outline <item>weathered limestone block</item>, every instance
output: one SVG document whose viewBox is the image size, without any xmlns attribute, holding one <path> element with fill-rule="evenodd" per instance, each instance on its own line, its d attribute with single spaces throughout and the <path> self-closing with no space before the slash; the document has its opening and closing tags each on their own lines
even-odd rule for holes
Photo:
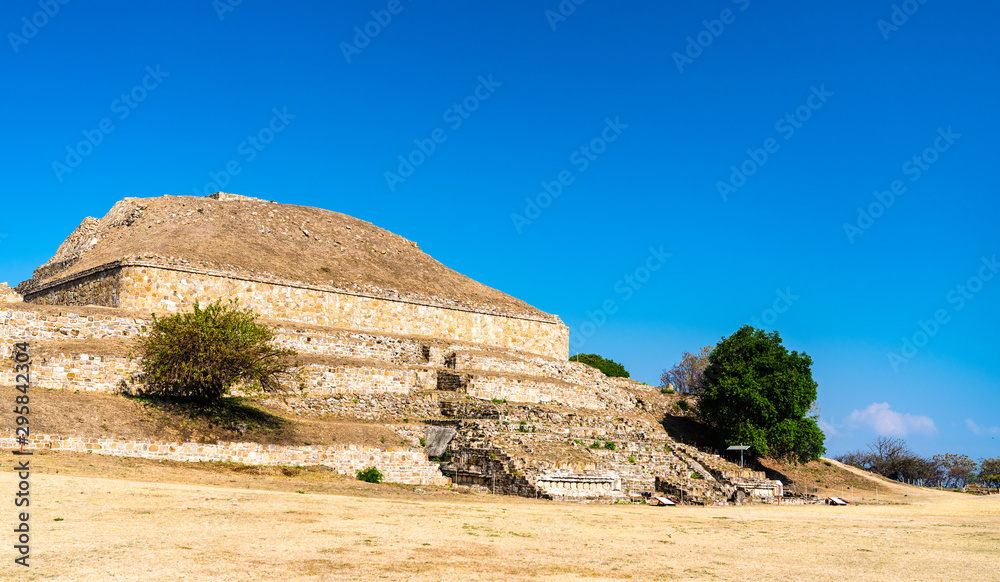
<svg viewBox="0 0 1000 582">
<path fill-rule="evenodd" d="M 211 444 L 147 441 L 122 441 L 112 438 L 86 438 L 41 434 L 30 435 L 26 449 L 33 450 L 45 449 L 84 452 L 113 456 L 171 460 L 186 462 L 235 462 L 254 465 L 302 466 L 325 465 L 342 474 L 353 475 L 359 470 L 373 465 L 383 473 L 387 482 L 417 485 L 447 486 L 451 481 L 441 473 L 437 463 L 430 462 L 424 453 L 400 447 L 374 448 L 355 445 L 303 446 L 263 445 L 255 443 L 223 442 Z M 15 448 L 15 436 L 10 430 L 0 431 L 0 448 Z"/>
<path fill-rule="evenodd" d="M 15 291 L 6 283 L 0 283 L 0 303 L 21 303 L 23 300 L 22 296 Z"/>
<path fill-rule="evenodd" d="M 234 299 L 268 319 L 284 320 L 363 331 L 451 339 L 500 348 L 522 350 L 558 359 L 566 359 L 568 352 L 568 328 L 553 315 L 546 318 L 477 312 L 466 308 L 439 305 L 429 298 L 426 302 L 370 296 L 292 282 L 277 282 L 180 265 L 163 265 L 137 260 L 123 260 L 25 289 L 25 301 L 50 305 L 97 305 L 163 313 L 174 313 L 189 309 L 192 304 Z"/>
<path fill-rule="evenodd" d="M 361 364 L 349 364 L 340 366 L 308 365 L 299 368 L 304 388 L 303 396 L 321 397 L 337 394 L 369 394 L 384 393 L 407 394 L 418 388 L 421 380 L 416 369 L 369 366 Z M 287 387 L 294 390 L 293 386 Z"/>
<path fill-rule="evenodd" d="M 426 441 L 425 452 L 429 457 L 441 457 L 445 454 L 448 445 L 455 436 L 457 432 L 455 428 L 438 426 L 429 426 L 426 430 L 425 443 Z"/>
</svg>

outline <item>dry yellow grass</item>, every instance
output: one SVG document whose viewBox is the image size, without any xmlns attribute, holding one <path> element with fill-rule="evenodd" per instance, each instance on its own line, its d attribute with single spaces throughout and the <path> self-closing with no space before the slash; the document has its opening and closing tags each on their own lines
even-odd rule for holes
<svg viewBox="0 0 1000 582">
<path fill-rule="evenodd" d="M 412 487 L 372 486 L 315 472 L 292 477 L 250 475 L 226 470 L 58 453 L 32 457 L 40 472 L 32 476 L 32 567 L 26 570 L 12 565 L 11 533 L 5 534 L 1 579 L 88 581 L 137 580 L 534 580 L 624 579 L 639 580 L 996 580 L 1000 553 L 1000 496 L 982 497 L 904 487 L 909 504 L 839 507 L 746 506 L 721 508 L 578 505 L 482 495 L 456 495 L 440 490 L 421 492 Z M 0 454 L 0 490 L 12 496 L 15 485 L 12 454 Z M 2 523 L 12 524 L 15 508 L 7 502 Z"/>
</svg>

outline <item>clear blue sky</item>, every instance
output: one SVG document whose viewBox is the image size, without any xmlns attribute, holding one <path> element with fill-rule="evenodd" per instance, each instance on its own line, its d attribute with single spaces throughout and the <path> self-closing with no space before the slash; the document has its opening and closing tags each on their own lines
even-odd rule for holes
<svg viewBox="0 0 1000 582">
<path fill-rule="evenodd" d="M 117 199 L 220 190 L 345 212 L 410 238 L 442 263 L 562 317 L 572 330 L 574 351 L 596 352 L 624 363 L 635 378 L 654 384 L 682 352 L 713 344 L 748 321 L 780 332 L 787 347 L 811 354 L 830 455 L 863 445 L 879 433 L 903 436 L 918 453 L 966 452 L 977 457 L 1000 455 L 1000 363 L 996 355 L 1000 284 L 991 262 L 998 254 L 996 154 L 1000 7 L 993 1 L 908 3 L 843 1 L 809 6 L 724 0 L 688 5 L 677 2 L 359 2 L 103 2 L 6 1 L 2 8 L 5 136 L 1 163 L 6 214 L 0 230 L 0 279 L 17 284 L 48 258 L 85 215 L 101 217 Z"/>
</svg>

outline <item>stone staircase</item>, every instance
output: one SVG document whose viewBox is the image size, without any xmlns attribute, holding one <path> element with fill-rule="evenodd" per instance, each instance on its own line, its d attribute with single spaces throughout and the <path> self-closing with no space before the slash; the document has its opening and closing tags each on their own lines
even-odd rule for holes
<svg viewBox="0 0 1000 582">
<path fill-rule="evenodd" d="M 459 484 L 478 485 L 499 493 L 563 500 L 609 502 L 648 496 L 654 492 L 662 492 L 690 503 L 711 505 L 764 496 L 774 491 L 773 484 L 718 457 L 672 441 L 659 425 L 639 416 L 608 418 L 602 415 L 540 408 L 529 405 L 508 403 L 489 406 L 480 403 L 458 400 L 445 404 L 457 434 L 449 446 L 452 455 L 441 471 Z"/>
<path fill-rule="evenodd" d="M 471 344 L 430 338 L 384 335 L 279 321 L 275 342 L 300 352 L 300 377 L 286 394 L 265 396 L 264 402 L 296 413 L 347 419 L 360 419 L 400 426 L 415 447 L 418 443 L 417 428 L 425 423 L 446 423 L 459 429 L 442 469 L 458 483 L 475 484 L 500 493 L 583 501 L 614 501 L 659 491 L 701 503 L 718 503 L 744 495 L 762 497 L 780 492 L 780 487 L 758 474 L 743 471 L 724 460 L 671 440 L 659 422 L 665 404 L 658 390 L 626 379 L 610 378 L 585 364 L 557 360 L 512 349 L 487 349 Z M 57 389 L 115 391 L 135 368 L 114 347 L 126 344 L 148 321 L 110 311 L 81 308 L 56 309 L 25 305 L 21 310 L 1 310 L 0 340 L 11 343 L 13 331 L 31 332 L 37 355 L 46 354 L 45 344 L 62 350 L 39 358 L 38 371 Z M 431 464 L 428 475 L 413 474 L 399 478 L 419 481 L 432 477 L 437 465 Z M 102 354 L 84 356 L 76 344 Z"/>
</svg>

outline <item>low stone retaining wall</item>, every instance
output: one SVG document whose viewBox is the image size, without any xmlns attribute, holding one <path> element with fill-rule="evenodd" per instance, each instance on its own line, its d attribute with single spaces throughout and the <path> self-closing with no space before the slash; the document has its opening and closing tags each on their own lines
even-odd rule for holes
<svg viewBox="0 0 1000 582">
<path fill-rule="evenodd" d="M 465 391 L 471 396 L 490 400 L 495 399 L 523 403 L 558 403 L 577 408 L 602 409 L 606 407 L 593 391 L 570 385 L 523 378 L 514 378 L 506 376 L 477 375 L 472 377 Z"/>
<path fill-rule="evenodd" d="M 436 373 L 428 369 L 386 368 L 357 365 L 328 366 L 323 365 L 306 365 L 301 368 L 305 390 L 302 395 L 312 397 L 322 397 L 340 394 L 407 394 L 417 389 L 432 389 L 436 380 Z"/>
<path fill-rule="evenodd" d="M 32 381 L 33 387 L 77 391 L 118 392 L 122 382 L 138 369 L 137 362 L 121 357 L 80 354 L 65 355 L 61 354 L 33 360 Z M 0 385 L 15 385 L 15 376 L 13 367 L 3 366 L 0 369 Z"/>
<path fill-rule="evenodd" d="M 433 389 L 436 373 L 428 369 L 384 368 L 375 366 L 351 365 L 334 366 L 320 365 L 306 365 L 299 368 L 301 381 L 307 389 L 301 393 L 298 384 L 285 386 L 288 390 L 305 396 L 320 397 L 342 394 L 408 394 L 416 389 Z M 119 392 L 123 382 L 131 383 L 132 375 L 138 371 L 138 361 L 116 356 L 98 356 L 83 354 L 59 354 L 35 360 L 33 366 L 32 383 L 39 388 L 112 393 Z M 15 376 L 13 367 L 0 367 L 0 385 L 15 385 Z"/>
<path fill-rule="evenodd" d="M 546 372 L 538 363 L 511 356 L 506 357 L 475 351 L 468 351 L 456 350 L 454 361 L 454 369 L 459 372 L 469 372 L 482 371 L 498 373 L 511 373 L 529 376 L 540 376 Z"/>
<path fill-rule="evenodd" d="M 297 329 L 282 324 L 275 331 L 275 343 L 282 347 L 294 350 L 300 354 L 311 354 L 354 359 L 368 359 L 396 364 L 427 364 L 436 359 L 438 366 L 442 365 L 444 357 L 439 348 L 429 346 L 427 341 L 423 342 L 415 339 L 354 332 L 331 330 L 326 331 Z"/>
<path fill-rule="evenodd" d="M 558 403 L 580 408 L 633 410 L 636 402 L 627 389 L 634 381 L 606 378 L 600 372 L 581 363 L 557 361 L 521 353 L 486 352 L 437 340 L 382 335 L 367 332 L 318 328 L 286 322 L 277 330 L 275 343 L 298 350 L 307 364 L 301 368 L 302 378 L 289 383 L 287 389 L 302 395 L 320 397 L 344 394 L 407 394 L 417 390 L 431 390 L 437 386 L 438 369 L 446 366 L 474 377 L 469 394 L 480 398 L 529 403 Z M 56 353 L 35 359 L 34 380 L 39 387 L 54 389 L 113 392 L 137 370 L 137 362 L 90 344 L 73 349 L 71 340 L 119 340 L 136 338 L 150 322 L 135 312 L 117 312 L 91 307 L 52 308 L 21 304 L 8 304 L 0 309 L 0 357 L 9 356 L 16 341 L 31 341 L 33 352 L 48 342 L 59 343 Z M 0 366 L 0 383 L 14 384 L 13 370 Z M 73 353 L 75 349 L 96 351 L 104 356 Z M 316 356 L 334 358 L 327 363 Z M 447 364 L 447 354 L 456 354 Z"/>
<path fill-rule="evenodd" d="M 121 441 L 114 439 L 93 439 L 42 434 L 31 436 L 25 449 L 61 451 L 88 452 L 111 456 L 169 460 L 185 462 L 232 462 L 254 465 L 301 466 L 324 465 L 341 474 L 354 475 L 357 471 L 370 466 L 376 467 L 384 474 L 386 482 L 416 485 L 430 485 L 447 486 L 451 481 L 442 474 L 437 463 L 430 462 L 424 453 L 399 447 L 373 448 L 355 445 L 307 446 L 262 445 L 255 443 L 227 443 L 207 444 L 149 441 Z M 0 447 L 11 449 L 19 448 L 11 431 L 0 432 Z"/>
<path fill-rule="evenodd" d="M 0 357 L 10 357 L 14 343 L 22 341 L 37 342 L 73 339 L 119 339 L 136 337 L 148 322 L 147 320 L 110 314 L 80 314 L 69 308 L 64 312 L 56 314 L 10 306 L 0 309 Z"/>
<path fill-rule="evenodd" d="M 623 498 L 622 479 L 616 474 L 591 475 L 549 473 L 539 476 L 536 480 L 536 486 L 552 499 L 563 500 L 608 499 Z"/>
<path fill-rule="evenodd" d="M 316 414 L 342 418 L 398 422 L 404 419 L 416 421 L 425 418 L 435 418 L 441 415 L 439 401 L 436 395 L 425 397 L 410 395 L 382 394 L 362 394 L 357 396 L 345 395 L 336 395 L 322 398 L 316 397 L 273 397 L 262 400 L 265 405 L 274 406 L 296 414 Z"/>
<path fill-rule="evenodd" d="M 28 302 L 51 305 L 98 305 L 164 313 L 186 311 L 195 301 L 206 304 L 219 299 L 238 299 L 242 306 L 251 307 L 265 318 L 344 328 L 364 332 L 381 332 L 455 340 L 509 349 L 518 349 L 559 359 L 567 358 L 569 330 L 557 316 L 540 313 L 530 315 L 490 312 L 432 298 L 418 300 L 354 293 L 338 289 L 288 281 L 272 281 L 234 273 L 160 262 L 131 259 L 110 263 L 42 284 L 35 283 L 19 286 Z"/>
<path fill-rule="evenodd" d="M 607 408 L 609 404 L 630 411 L 635 405 L 635 400 L 626 389 L 639 385 L 635 381 L 623 378 L 608 378 L 599 371 L 585 364 L 527 356 L 507 356 L 471 350 L 457 350 L 454 360 L 454 370 L 475 376 L 482 392 L 496 395 L 479 396 L 531 403 L 541 403 L 555 401 L 576 407 L 595 408 Z M 529 380 L 518 382 L 510 380 L 501 384 L 478 379 L 498 376 L 525 376 L 539 379 L 533 382 Z M 545 379 L 555 379 L 575 386 L 571 388 L 558 382 L 546 382 Z M 488 375 L 476 376 L 477 372 L 488 372 Z"/>
</svg>

